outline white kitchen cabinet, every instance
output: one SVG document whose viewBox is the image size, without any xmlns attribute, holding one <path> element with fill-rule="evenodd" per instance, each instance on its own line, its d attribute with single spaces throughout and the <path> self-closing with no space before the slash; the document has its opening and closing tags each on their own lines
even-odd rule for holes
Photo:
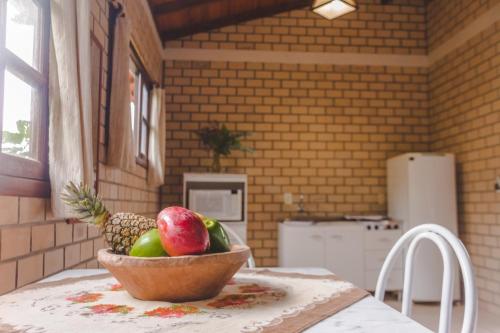
<svg viewBox="0 0 500 333">
<path fill-rule="evenodd" d="M 364 232 L 365 262 L 365 266 L 364 287 L 369 290 L 375 290 L 377 280 L 382 266 L 391 248 L 402 235 L 400 230 L 367 230 Z M 401 255 L 398 261 L 397 259 L 389 275 L 387 283 L 387 290 L 402 290 L 403 284 L 403 261 Z"/>
<path fill-rule="evenodd" d="M 307 223 L 293 222 L 293 223 L 279 223 L 278 255 L 279 259 L 279 265 L 283 267 L 325 267 L 347 281 L 353 282 L 357 286 L 374 291 L 380 270 L 387 254 L 401 234 L 401 230 L 367 230 L 362 222 L 335 222 Z M 402 259 L 397 261 L 389 277 L 387 290 L 394 291 L 402 290 L 403 279 Z"/>
<path fill-rule="evenodd" d="M 393 244 L 395 244 L 397 240 L 401 237 L 402 233 L 399 229 L 388 229 L 384 230 L 367 230 L 363 233 L 364 241 L 364 248 L 367 250 L 378 250 L 389 251 Z"/>
<path fill-rule="evenodd" d="M 325 240 L 322 233 L 325 228 L 307 228 L 303 226 L 289 226 L 285 228 L 280 223 L 280 231 L 282 227 L 283 229 L 280 233 L 286 234 L 286 237 L 280 237 L 278 249 L 286 249 L 286 255 L 281 253 L 279 254 L 280 260 L 280 266 L 287 267 L 324 267 L 325 259 Z"/>
<path fill-rule="evenodd" d="M 326 256 L 325 267 L 340 277 L 362 287 L 364 283 L 363 270 L 363 227 L 357 224 L 347 223 L 342 225 L 330 226 L 324 234 L 326 245 Z"/>
</svg>

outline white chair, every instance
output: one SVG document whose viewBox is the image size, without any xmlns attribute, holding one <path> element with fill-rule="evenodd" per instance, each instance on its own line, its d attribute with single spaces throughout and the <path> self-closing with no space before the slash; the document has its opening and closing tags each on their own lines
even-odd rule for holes
<svg viewBox="0 0 500 333">
<path fill-rule="evenodd" d="M 221 224 L 232 240 L 236 241 L 236 244 L 245 245 L 246 245 L 244 241 L 239 237 L 239 235 L 226 224 L 221 222 L 218 222 Z M 255 262 L 252 254 L 250 254 L 250 256 L 247 261 L 247 264 L 248 268 L 255 268 Z"/>
<path fill-rule="evenodd" d="M 411 316 L 413 271 L 413 262 L 415 255 L 415 251 L 421 240 L 426 239 L 431 240 L 439 249 L 443 259 L 444 269 L 443 276 L 439 328 L 438 333 L 450 333 L 453 296 L 453 292 L 455 265 L 454 254 L 458 260 L 461 270 L 464 283 L 465 298 L 464 313 L 464 318 L 462 326 L 461 333 L 471 333 L 475 332 L 477 320 L 477 295 L 473 270 L 470 258 L 464 245 L 451 231 L 439 225 L 431 224 L 423 224 L 412 229 L 407 232 L 398 240 L 389 253 L 382 267 L 377 283 L 375 295 L 376 299 L 383 301 L 384 299 L 388 276 L 396 259 L 403 249 L 408 245 L 405 261 L 404 281 L 402 303 L 402 313 L 407 316 Z"/>
</svg>

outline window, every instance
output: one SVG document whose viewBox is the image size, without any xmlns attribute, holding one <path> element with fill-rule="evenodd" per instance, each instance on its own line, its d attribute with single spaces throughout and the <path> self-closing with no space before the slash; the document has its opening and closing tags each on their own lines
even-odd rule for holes
<svg viewBox="0 0 500 333">
<path fill-rule="evenodd" d="M 49 192 L 48 179 L 47 150 L 48 108 L 48 73 L 49 17 L 49 0 L 0 0 L 0 140 L 0 194 L 35 196 L 47 196 Z"/>
<path fill-rule="evenodd" d="M 150 97 L 152 85 L 150 80 L 143 66 L 139 61 L 136 53 L 132 49 L 132 55 L 129 68 L 130 98 L 130 107 L 132 126 L 134 137 L 136 157 L 137 163 L 147 168 L 148 143 L 149 131 L 150 126 L 149 122 L 150 106 Z"/>
</svg>

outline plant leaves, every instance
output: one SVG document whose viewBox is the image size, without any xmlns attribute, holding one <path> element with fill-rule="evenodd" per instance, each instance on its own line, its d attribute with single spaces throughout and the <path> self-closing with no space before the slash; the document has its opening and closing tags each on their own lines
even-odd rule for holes
<svg viewBox="0 0 500 333">
<path fill-rule="evenodd" d="M 202 128 L 195 132 L 198 136 L 204 146 L 211 150 L 216 154 L 226 156 L 230 155 L 232 150 L 238 150 L 246 152 L 253 152 L 253 149 L 242 145 L 240 140 L 251 134 L 249 132 L 233 131 L 229 130 L 225 124 L 219 126 L 218 122 L 210 126 Z"/>
</svg>

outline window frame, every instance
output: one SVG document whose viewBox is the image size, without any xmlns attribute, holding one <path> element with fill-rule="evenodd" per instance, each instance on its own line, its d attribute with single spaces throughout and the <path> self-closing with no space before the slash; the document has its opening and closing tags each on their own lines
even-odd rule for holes
<svg viewBox="0 0 500 333">
<path fill-rule="evenodd" d="M 134 64 L 139 76 L 136 72 L 136 78 L 139 77 L 139 88 L 136 95 L 137 100 L 135 113 L 134 126 L 134 144 L 136 163 L 144 168 L 148 168 L 149 139 L 150 127 L 151 101 L 151 95 L 154 85 L 153 81 L 147 72 L 136 50 L 132 44 L 130 47 L 131 50 L 130 59 Z M 147 110 L 147 119 L 144 119 L 143 104 L 143 87 L 145 87 L 148 93 Z M 145 140 L 146 149 L 145 153 L 141 153 L 141 147 L 143 136 L 142 126 L 144 121 L 147 129 Z"/>
<path fill-rule="evenodd" d="M 39 94 L 39 102 L 40 102 L 36 140 L 37 147 L 36 152 L 36 160 L 16 156 L 0 152 L 0 195 L 11 195 L 45 197 L 50 196 L 50 188 L 48 166 L 48 89 L 50 25 L 50 9 L 49 0 L 34 0 L 40 8 L 41 12 L 40 69 L 37 70 L 25 62 L 6 47 L 6 0 L 0 0 L 0 143 L 2 142 L 3 114 L 5 73 L 7 69 L 13 74 L 34 88 Z"/>
</svg>

